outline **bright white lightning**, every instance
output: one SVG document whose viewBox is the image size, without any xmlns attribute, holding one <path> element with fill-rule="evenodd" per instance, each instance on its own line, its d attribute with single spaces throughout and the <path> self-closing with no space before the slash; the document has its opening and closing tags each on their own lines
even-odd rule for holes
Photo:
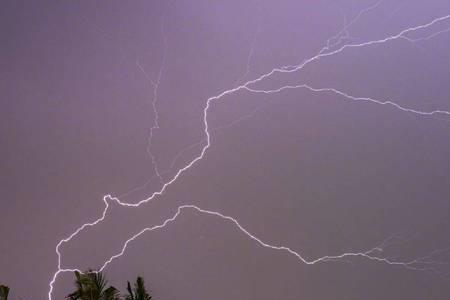
<svg viewBox="0 0 450 300">
<path fill-rule="evenodd" d="M 379 0 L 379 1 L 368 7 L 359 12 L 349 23 L 345 23 L 342 29 L 334 36 L 327 40 L 326 46 L 325 46 L 319 51 L 319 55 L 335 47 L 341 43 L 344 39 L 348 38 L 349 35 L 348 30 L 359 20 L 361 16 L 380 6 L 380 5 L 383 1 L 384 0 Z"/>
<path fill-rule="evenodd" d="M 450 115 L 449 111 L 444 110 L 422 111 L 405 107 L 394 102 L 387 100 L 379 100 L 368 97 L 356 97 L 334 88 L 315 88 L 307 84 L 302 84 L 298 85 L 291 85 L 285 86 L 275 89 L 268 90 L 260 89 L 254 89 L 247 87 L 243 88 L 251 92 L 260 93 L 271 94 L 280 92 L 284 90 L 294 89 L 298 89 L 302 88 L 310 91 L 319 93 L 322 92 L 334 93 L 343 97 L 348 100 L 359 101 L 363 101 L 370 102 L 382 105 L 390 105 L 400 110 L 420 115 L 430 115 L 439 114 Z"/>
<path fill-rule="evenodd" d="M 99 271 L 103 271 L 111 262 L 124 254 L 130 242 L 134 240 L 141 235 L 145 233 L 166 227 L 168 224 L 176 220 L 181 214 L 183 210 L 193 210 L 203 214 L 221 218 L 222 219 L 228 221 L 234 225 L 243 233 L 248 237 L 264 247 L 274 250 L 284 251 L 294 256 L 304 264 L 311 265 L 323 262 L 342 259 L 349 257 L 363 257 L 374 261 L 383 262 L 387 264 L 404 266 L 410 269 L 419 270 L 426 270 L 427 268 L 419 266 L 429 261 L 427 260 L 438 252 L 448 252 L 450 249 L 443 249 L 434 251 L 426 256 L 425 257 L 403 262 L 395 261 L 373 255 L 374 252 L 382 252 L 385 247 L 390 244 L 388 239 L 378 246 L 363 252 L 350 252 L 337 255 L 329 255 L 314 259 L 309 259 L 305 258 L 298 252 L 288 247 L 275 245 L 265 242 L 248 231 L 234 218 L 216 211 L 206 210 L 194 205 L 183 205 L 178 207 L 177 211 L 172 217 L 165 220 L 162 224 L 151 227 L 145 228 L 138 232 L 125 242 L 120 252 L 114 255 L 103 264 Z"/>
<path fill-rule="evenodd" d="M 421 38 L 415 38 L 403 37 L 407 40 L 414 43 L 415 42 L 423 41 L 427 41 L 436 37 L 439 35 L 444 34 L 450 32 L 450 28 L 445 28 L 447 29 L 444 29 L 429 35 Z"/>
<path fill-rule="evenodd" d="M 344 12 L 342 12 L 344 19 L 344 26 L 333 36 L 327 39 L 325 46 L 323 46 L 317 55 L 320 55 L 334 48 L 340 44 L 345 40 L 351 39 L 350 35 L 349 30 L 364 14 L 366 14 L 380 6 L 383 0 L 379 0 L 379 1 L 368 7 L 362 10 L 352 19 L 347 24 L 347 18 Z M 297 65 L 284 65 L 280 69 L 290 70 L 299 66 Z"/>
<path fill-rule="evenodd" d="M 382 101 L 365 97 L 355 97 L 335 89 L 329 88 L 314 88 L 305 84 L 297 86 L 285 86 L 275 90 L 260 90 L 251 88 L 250 86 L 267 78 L 276 73 L 289 73 L 301 70 L 309 64 L 322 58 L 337 54 L 347 49 L 364 47 L 381 44 L 391 41 L 405 38 L 408 33 L 427 28 L 441 21 L 450 20 L 450 14 L 436 19 L 428 23 L 414 27 L 407 28 L 399 33 L 382 39 L 356 44 L 348 44 L 329 52 L 321 52 L 297 65 L 286 68 L 276 68 L 267 73 L 234 88 L 225 91 L 215 96 L 208 98 L 203 113 L 204 132 L 206 137 L 206 143 L 199 155 L 178 171 L 169 181 L 165 182 L 161 189 L 147 198 L 132 204 L 121 201 L 117 198 L 107 195 L 103 199 L 105 207 L 100 218 L 90 223 L 85 223 L 67 237 L 59 241 L 55 249 L 58 259 L 58 269 L 53 275 L 49 284 L 48 298 L 51 300 L 55 282 L 59 274 L 78 270 L 61 268 L 61 258 L 60 247 L 71 240 L 85 229 L 96 225 L 104 220 L 109 207 L 109 201 L 113 201 L 122 206 L 137 207 L 152 200 L 157 196 L 160 195 L 186 171 L 203 158 L 211 144 L 208 120 L 208 112 L 213 102 L 241 90 L 246 90 L 252 92 L 273 93 L 287 89 L 304 88 L 314 92 L 332 92 L 352 100 L 368 101 L 378 104 L 389 104 L 402 111 L 423 115 L 443 114 L 450 115 L 449 111 L 442 110 L 426 111 L 404 107 L 391 101 Z M 310 260 L 306 259 L 297 252 L 285 246 L 278 246 L 267 243 L 253 235 L 240 225 L 236 219 L 214 211 L 205 210 L 193 205 L 181 205 L 175 215 L 165 220 L 162 224 L 144 229 L 133 236 L 126 241 L 121 251 L 106 261 L 100 269 L 102 270 L 115 259 L 123 255 L 128 245 L 143 233 L 163 228 L 178 217 L 183 210 L 191 209 L 206 214 L 218 217 L 231 222 L 250 238 L 263 247 L 275 250 L 284 251 L 296 257 L 304 264 L 311 265 L 323 262 L 345 259 L 351 257 L 362 257 L 370 260 L 417 270 L 426 270 L 433 271 L 433 267 L 427 268 L 421 265 L 433 263 L 432 257 L 433 253 L 425 257 L 405 262 L 386 259 L 372 254 L 381 251 L 383 247 L 376 247 L 367 251 L 359 252 L 350 252 L 332 256 L 326 256 Z M 436 250 L 439 251 L 448 251 L 449 249 Z"/>
<path fill-rule="evenodd" d="M 206 142 L 206 138 L 192 144 L 180 150 L 173 158 L 168 168 L 164 171 L 160 172 L 155 157 L 150 151 L 153 138 L 153 130 L 159 129 L 159 116 L 156 108 L 157 94 L 163 68 L 165 64 L 167 45 L 167 39 L 164 33 L 163 26 L 161 26 L 161 33 L 164 39 L 165 47 L 165 52 L 163 56 L 163 61 L 160 69 L 157 83 L 153 82 L 153 81 L 145 70 L 138 61 L 136 63 L 138 67 L 149 81 L 153 87 L 153 96 L 152 107 L 155 118 L 154 125 L 150 130 L 150 135 L 147 150 L 155 170 L 156 174 L 149 178 L 145 183 L 130 190 L 129 191 L 118 196 L 118 198 L 122 198 L 131 194 L 139 190 L 142 190 L 156 178 L 159 178 L 160 182 L 163 182 L 163 176 L 169 175 L 174 169 L 177 162 L 185 152 L 186 152 L 200 146 Z M 253 56 L 255 46 L 258 35 L 261 29 L 262 15 L 260 14 L 254 34 L 252 39 L 247 57 L 245 72 L 239 76 L 234 85 L 238 85 L 245 80 L 250 72 L 250 67 Z M 228 124 L 211 129 L 211 133 L 213 133 L 230 128 L 255 115 L 256 113 L 267 105 L 264 105 L 255 109 L 251 112 L 242 116 Z"/>
<path fill-rule="evenodd" d="M 165 176 L 171 173 L 174 169 L 176 164 L 181 157 L 187 152 L 201 146 L 201 145 L 206 143 L 206 138 L 201 140 L 181 149 L 174 157 L 171 162 L 168 168 L 164 171 L 160 173 L 161 176 Z M 258 112 L 268 106 L 268 103 L 253 110 L 247 114 L 243 115 L 237 119 L 227 124 L 222 126 L 216 127 L 210 130 L 211 133 L 215 133 L 223 130 L 231 128 L 252 117 Z M 136 191 L 144 188 L 156 177 L 156 174 L 150 178 L 146 183 L 131 190 L 117 197 L 122 198 Z"/>
<path fill-rule="evenodd" d="M 225 125 L 221 126 L 215 128 L 210 130 L 211 133 L 215 133 L 223 130 L 231 128 L 244 121 L 252 117 L 259 111 L 266 107 L 268 105 L 263 105 L 253 110 L 249 113 L 244 115 L 233 121 Z M 165 173 L 168 173 L 175 168 L 175 165 L 180 158 L 184 153 L 197 147 L 205 143 L 206 143 L 206 138 L 203 139 L 184 148 L 176 155 L 174 157 L 168 169 Z"/>
</svg>

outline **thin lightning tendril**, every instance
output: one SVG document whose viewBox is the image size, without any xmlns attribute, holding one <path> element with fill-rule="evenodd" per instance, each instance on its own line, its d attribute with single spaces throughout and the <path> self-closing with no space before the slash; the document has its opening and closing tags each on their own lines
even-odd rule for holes
<svg viewBox="0 0 450 300">
<path fill-rule="evenodd" d="M 241 84 L 247 77 L 250 72 L 250 67 L 254 52 L 256 41 L 261 29 L 262 18 L 263 18 L 261 13 L 258 19 L 257 26 L 255 32 L 251 41 L 250 49 L 248 53 L 246 64 L 246 69 L 244 73 L 236 80 L 235 85 Z"/>
<path fill-rule="evenodd" d="M 379 1 L 368 7 L 362 10 L 352 19 L 347 24 L 347 18 L 342 9 L 341 11 L 344 18 L 344 26 L 333 36 L 327 39 L 325 46 L 319 51 L 317 55 L 320 55 L 334 48 L 340 44 L 345 40 L 351 39 L 350 35 L 349 30 L 362 16 L 379 7 L 383 0 L 379 0 Z M 299 65 L 288 65 L 280 67 L 282 69 L 286 69 L 288 70 L 296 67 Z"/>
<path fill-rule="evenodd" d="M 165 220 L 162 224 L 151 227 L 145 228 L 138 232 L 125 242 L 120 252 L 114 255 L 107 260 L 99 270 L 99 272 L 103 271 L 110 263 L 124 254 L 127 248 L 129 243 L 144 233 L 164 228 L 170 223 L 175 221 L 181 214 L 183 210 L 193 210 L 203 214 L 218 217 L 231 223 L 247 236 L 262 246 L 274 250 L 278 250 L 285 251 L 292 255 L 293 255 L 303 263 L 308 265 L 312 265 L 323 262 L 351 257 L 363 257 L 372 260 L 386 263 L 392 265 L 399 265 L 416 270 L 425 270 L 423 267 L 415 266 L 421 264 L 426 263 L 428 258 L 439 252 L 449 251 L 449 249 L 436 250 L 425 257 L 404 262 L 392 261 L 386 258 L 382 258 L 372 255 L 373 252 L 382 252 L 385 247 L 389 244 L 389 240 L 383 241 L 383 244 L 366 251 L 353 253 L 351 252 L 333 256 L 325 256 L 311 260 L 305 258 L 299 253 L 286 246 L 279 246 L 267 243 L 255 236 L 246 229 L 234 218 L 216 211 L 206 210 L 194 205 L 183 205 L 178 207 L 177 211 L 172 217 Z"/>
<path fill-rule="evenodd" d="M 387 100 L 384 101 L 375 99 L 368 97 L 356 97 L 334 88 L 315 88 L 307 84 L 294 85 L 296 86 L 291 85 L 285 86 L 275 89 L 269 90 L 257 89 L 253 89 L 248 87 L 244 87 L 244 89 L 250 92 L 270 94 L 276 93 L 280 92 L 284 90 L 305 88 L 310 91 L 319 93 L 323 92 L 327 92 L 334 93 L 343 97 L 349 100 L 358 101 L 363 101 L 370 102 L 382 105 L 390 105 L 400 110 L 420 115 L 430 115 L 439 114 L 450 115 L 449 111 L 444 110 L 422 111 L 405 107 L 394 102 Z"/>
<path fill-rule="evenodd" d="M 154 126 L 150 130 L 149 144 L 147 150 L 152 162 L 156 169 L 155 172 L 156 174 L 151 177 L 143 184 L 132 189 L 125 193 L 121 194 L 118 198 L 121 198 L 129 195 L 148 186 L 155 178 L 159 178 L 160 181 L 163 182 L 163 177 L 173 172 L 175 165 L 185 152 L 186 152 L 200 146 L 206 142 L 206 138 L 192 144 L 180 150 L 174 157 L 168 168 L 164 172 L 159 172 L 157 166 L 154 155 L 149 151 L 153 136 L 153 130 L 159 129 L 158 119 L 157 119 Z M 251 42 L 250 49 L 248 53 L 245 72 L 239 76 L 234 85 L 242 84 L 240 83 L 245 80 L 250 72 L 250 67 L 253 56 L 256 40 L 261 29 L 262 15 L 260 15 L 258 19 L 257 26 Z M 242 116 L 228 124 L 211 129 L 211 133 L 213 133 L 230 128 L 254 116 L 258 111 L 267 106 L 268 105 L 263 105 Z M 159 117 L 156 107 L 157 87 L 143 67 L 137 62 L 138 68 L 143 72 L 145 76 L 151 83 L 154 88 L 153 109 L 155 118 L 160 118 Z M 167 41 L 162 28 L 161 32 L 164 38 L 165 46 L 165 51 L 167 51 Z M 166 55 L 164 55 L 161 67 L 165 66 L 165 59 Z M 160 69 L 160 75 L 162 70 Z"/>
<path fill-rule="evenodd" d="M 159 115 L 156 107 L 158 99 L 158 95 L 159 87 L 166 62 L 167 50 L 167 39 L 164 30 L 164 24 L 165 23 L 161 22 L 161 33 L 163 40 L 164 47 L 163 52 L 162 61 L 159 70 L 156 82 L 152 80 L 140 63 L 137 59 L 136 64 L 151 84 L 153 88 L 153 95 L 151 103 L 154 118 L 153 125 L 150 130 L 147 147 L 147 152 L 151 160 L 151 162 L 154 168 L 155 174 L 163 184 L 164 181 L 159 171 L 158 165 L 156 159 L 154 155 L 151 151 L 153 141 L 153 137 L 154 131 L 160 128 L 159 119 Z"/>
<path fill-rule="evenodd" d="M 105 207 L 100 218 L 92 222 L 83 224 L 67 237 L 58 242 L 55 249 L 57 256 L 57 270 L 53 275 L 49 284 L 48 298 L 51 300 L 55 282 L 61 273 L 77 271 L 82 271 L 71 268 L 62 268 L 60 247 L 64 244 L 68 243 L 82 231 L 98 224 L 105 219 L 111 200 L 124 207 L 137 207 L 154 199 L 159 196 L 187 170 L 193 166 L 204 157 L 211 144 L 211 138 L 208 120 L 208 113 L 213 102 L 242 90 L 259 93 L 274 93 L 289 89 L 305 88 L 313 92 L 330 92 L 351 100 L 366 101 L 383 105 L 390 105 L 402 111 L 425 116 L 437 114 L 450 115 L 449 111 L 443 110 L 423 111 L 402 106 L 392 101 L 382 101 L 366 97 L 355 97 L 334 88 L 315 88 L 306 84 L 291 86 L 284 86 L 274 90 L 255 89 L 250 86 L 278 73 L 290 73 L 300 71 L 308 65 L 323 58 L 339 54 L 345 50 L 383 44 L 390 41 L 401 39 L 411 39 L 407 35 L 416 31 L 428 28 L 439 22 L 450 20 L 450 14 L 434 19 L 428 23 L 405 29 L 397 34 L 389 36 L 383 39 L 373 40 L 356 44 L 346 44 L 334 50 L 330 50 L 326 47 L 314 56 L 297 65 L 272 69 L 271 71 L 234 88 L 224 91 L 217 95 L 207 99 L 203 112 L 204 133 L 206 137 L 206 143 L 198 155 L 183 167 L 179 169 L 169 181 L 165 182 L 159 191 L 153 192 L 151 196 L 136 203 L 127 203 L 109 195 L 103 197 Z M 354 257 L 360 257 L 373 261 L 420 271 L 438 272 L 432 265 L 448 263 L 432 259 L 437 254 L 446 253 L 450 248 L 436 250 L 423 257 L 408 261 L 399 261 L 377 256 L 376 253 L 382 252 L 388 241 L 383 242 L 382 244 L 367 251 L 359 252 L 348 252 L 338 255 L 329 255 L 314 259 L 307 259 L 298 252 L 288 247 L 271 244 L 263 241 L 249 232 L 234 218 L 215 211 L 206 210 L 194 205 L 183 205 L 178 207 L 177 211 L 172 217 L 165 220 L 162 224 L 146 228 L 126 240 L 120 252 L 109 258 L 98 271 L 104 270 L 111 262 L 124 254 L 129 244 L 144 233 L 164 228 L 179 217 L 183 210 L 193 210 L 203 214 L 218 217 L 235 225 L 241 232 L 264 248 L 286 252 L 294 256 L 304 264 L 311 265 L 324 262 L 339 261 Z M 157 87 L 161 78 L 162 68 L 160 70 L 157 82 L 153 84 L 154 88 L 153 108 L 156 113 Z M 156 120 L 150 132 L 158 128 L 157 115 Z"/>
<path fill-rule="evenodd" d="M 187 152 L 196 148 L 200 146 L 206 142 L 206 138 L 204 138 L 197 142 L 193 143 L 186 147 L 182 149 L 175 155 L 170 164 L 168 168 L 164 171 L 160 173 L 161 176 L 165 176 L 169 174 L 174 170 L 175 166 L 180 158 Z M 224 130 L 231 128 L 252 117 L 258 112 L 268 106 L 270 104 L 265 104 L 253 110 L 247 114 L 243 115 L 237 119 L 225 125 L 216 127 L 210 130 L 211 133 L 217 133 Z M 156 174 L 150 178 L 147 182 L 142 185 L 135 188 L 117 197 L 121 198 L 129 195 L 138 190 L 145 188 L 157 175 Z"/>
<path fill-rule="evenodd" d="M 349 33 L 348 32 L 348 31 L 360 18 L 363 15 L 378 7 L 383 1 L 384 0 L 379 0 L 379 1 L 365 9 L 359 12 L 349 23 L 345 23 L 342 29 L 334 36 L 327 40 L 326 46 L 325 46 L 319 51 L 319 55 L 333 48 L 341 43 L 344 39 L 348 38 Z"/>
<path fill-rule="evenodd" d="M 411 38 L 405 37 L 403 38 L 411 42 L 427 41 L 436 37 L 442 34 L 444 34 L 450 32 L 450 28 L 446 28 L 446 29 L 441 30 L 430 35 L 420 38 Z"/>
</svg>

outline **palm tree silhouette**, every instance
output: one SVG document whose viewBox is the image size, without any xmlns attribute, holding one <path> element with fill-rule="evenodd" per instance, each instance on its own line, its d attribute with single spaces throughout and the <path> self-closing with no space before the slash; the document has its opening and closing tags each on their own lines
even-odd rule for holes
<svg viewBox="0 0 450 300">
<path fill-rule="evenodd" d="M 9 291 L 9 287 L 2 285 L 0 285 L 0 300 L 7 300 L 8 298 Z"/>
<path fill-rule="evenodd" d="M 127 283 L 127 289 L 128 295 L 126 295 L 125 300 L 151 300 L 152 298 L 147 291 L 145 287 L 144 281 L 142 277 L 137 277 L 137 279 L 135 283 L 133 289 L 129 281 Z"/>
<path fill-rule="evenodd" d="M 115 287 L 111 286 L 107 287 L 107 281 L 104 276 L 101 272 L 95 272 L 90 269 L 87 273 L 82 273 L 75 271 L 76 280 L 75 281 L 76 290 L 67 296 L 66 297 L 67 300 L 120 300 L 119 291 Z"/>
<path fill-rule="evenodd" d="M 146 288 L 142 277 L 138 276 L 132 288 L 130 281 L 127 281 L 127 292 L 128 294 L 121 298 L 119 290 L 112 286 L 108 286 L 107 281 L 102 273 L 90 270 L 86 271 L 88 272 L 83 273 L 76 271 L 74 272 L 75 276 L 75 284 L 76 288 L 74 292 L 66 296 L 66 300 L 122 300 L 120 299 L 129 300 L 151 300 L 152 298 Z M 0 285 L 0 300 L 8 300 L 10 288 L 4 285 Z"/>
</svg>

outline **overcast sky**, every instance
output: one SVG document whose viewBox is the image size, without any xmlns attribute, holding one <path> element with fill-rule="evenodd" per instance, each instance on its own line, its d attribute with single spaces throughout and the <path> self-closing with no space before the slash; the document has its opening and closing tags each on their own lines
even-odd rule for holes
<svg viewBox="0 0 450 300">
<path fill-rule="evenodd" d="M 55 246 L 82 225 L 100 218 L 104 209 L 103 195 L 110 194 L 124 203 L 136 203 L 150 197 L 199 155 L 206 145 L 203 113 L 208 100 L 284 65 L 286 71 L 321 53 L 337 53 L 323 56 L 294 72 L 276 72 L 253 84 L 211 101 L 206 120 L 211 139 L 205 154 L 158 195 L 138 207 L 124 207 L 112 201 L 103 221 L 86 229 L 60 247 L 62 268 L 97 269 L 121 249 L 127 239 L 144 228 L 155 226 L 174 216 L 181 205 L 190 205 L 231 217 L 252 235 L 268 245 L 288 247 L 309 263 L 322 257 L 369 251 L 369 257 L 346 255 L 343 259 L 307 264 L 290 252 L 264 247 L 229 220 L 188 207 L 163 228 L 143 234 L 129 244 L 124 254 L 104 269 L 111 283 L 123 291 L 126 281 L 142 274 L 156 299 L 293 299 L 312 300 L 449 299 L 450 227 L 450 113 L 450 17 L 400 37 L 376 43 L 410 28 L 450 15 L 449 1 L 355 1 L 347 0 L 217 1 L 201 0 L 147 1 L 29 1 L 7 0 L 0 3 L 0 200 L 0 283 L 10 285 L 13 296 L 25 299 L 48 299 L 49 283 L 58 270 Z M 54 284 L 53 299 L 61 299 L 72 291 L 72 273 L 59 273 Z M 300 87 L 270 93 L 266 91 L 304 84 L 317 90 Z M 383 105 L 363 97 L 390 103 Z M 364 46 L 341 48 L 347 44 Z"/>
</svg>

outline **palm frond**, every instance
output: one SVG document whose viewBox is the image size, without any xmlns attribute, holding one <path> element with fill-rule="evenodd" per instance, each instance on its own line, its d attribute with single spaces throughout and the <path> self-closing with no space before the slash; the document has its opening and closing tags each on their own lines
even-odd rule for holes
<svg viewBox="0 0 450 300">
<path fill-rule="evenodd" d="M 138 276 L 136 281 L 135 284 L 134 289 L 135 299 L 133 300 L 149 300 L 152 298 L 149 294 L 145 287 L 145 285 L 144 281 L 142 277 Z"/>
<path fill-rule="evenodd" d="M 4 285 L 0 285 L 0 300 L 7 300 L 8 298 L 9 292 L 10 288 Z"/>
<path fill-rule="evenodd" d="M 116 300 L 120 299 L 120 294 L 118 290 L 114 287 L 112 286 L 110 286 L 102 293 L 101 300 Z"/>
<path fill-rule="evenodd" d="M 134 300 L 134 296 L 133 289 L 132 291 L 131 285 L 129 281 L 127 281 L 127 289 L 128 295 L 125 296 L 125 300 Z"/>
</svg>

